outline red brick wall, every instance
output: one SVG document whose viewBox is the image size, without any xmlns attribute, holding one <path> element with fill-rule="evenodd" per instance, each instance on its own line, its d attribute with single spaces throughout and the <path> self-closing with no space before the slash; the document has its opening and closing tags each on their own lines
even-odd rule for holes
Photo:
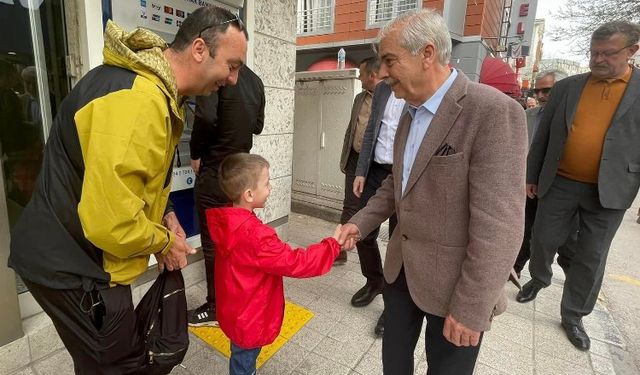
<svg viewBox="0 0 640 375">
<path fill-rule="evenodd" d="M 502 9 L 504 0 L 468 0 L 464 28 L 464 35 L 469 36 L 480 35 L 484 38 L 488 38 L 487 43 L 495 46 L 500 32 L 502 17 Z"/>
<path fill-rule="evenodd" d="M 327 34 L 297 37 L 297 45 L 309 45 L 333 42 L 350 41 L 360 41 L 376 37 L 379 30 L 378 28 L 370 29 L 366 29 L 367 0 L 336 0 L 335 4 L 334 33 Z M 435 8 L 442 12 L 444 0 L 423 0 L 423 7 L 428 8 Z"/>
</svg>

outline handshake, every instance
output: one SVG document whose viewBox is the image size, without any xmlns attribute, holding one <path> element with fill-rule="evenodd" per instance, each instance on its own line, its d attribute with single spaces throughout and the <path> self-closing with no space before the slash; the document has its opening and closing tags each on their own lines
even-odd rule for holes
<svg viewBox="0 0 640 375">
<path fill-rule="evenodd" d="M 352 250 L 355 246 L 356 242 L 360 240 L 360 231 L 356 225 L 351 223 L 346 224 L 337 226 L 334 233 L 332 237 L 341 245 L 341 250 Z"/>
</svg>

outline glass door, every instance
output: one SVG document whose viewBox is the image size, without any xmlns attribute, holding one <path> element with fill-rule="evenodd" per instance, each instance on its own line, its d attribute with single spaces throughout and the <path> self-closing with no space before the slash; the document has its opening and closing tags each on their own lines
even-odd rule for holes
<svg viewBox="0 0 640 375">
<path fill-rule="evenodd" d="M 63 0 L 0 0 L 0 160 L 2 164 L 3 181 L 5 194 L 0 199 L 6 200 L 7 214 L 10 228 L 14 225 L 31 196 L 42 161 L 44 144 L 58 107 L 70 88 L 65 62 L 66 52 L 65 20 Z M 19 294 L 28 290 L 18 278 L 17 287 Z M 1 232 L 2 237 L 10 234 Z"/>
</svg>

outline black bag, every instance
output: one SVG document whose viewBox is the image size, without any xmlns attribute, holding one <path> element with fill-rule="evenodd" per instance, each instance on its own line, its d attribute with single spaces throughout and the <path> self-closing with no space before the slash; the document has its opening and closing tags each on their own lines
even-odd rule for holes
<svg viewBox="0 0 640 375">
<path fill-rule="evenodd" d="M 170 271 L 164 270 L 158 277 L 136 308 L 137 320 L 141 335 L 145 342 L 146 362 L 143 374 L 169 374 L 173 367 L 181 363 L 188 349 L 189 339 L 187 328 L 187 307 L 184 280 L 180 270 Z"/>
</svg>

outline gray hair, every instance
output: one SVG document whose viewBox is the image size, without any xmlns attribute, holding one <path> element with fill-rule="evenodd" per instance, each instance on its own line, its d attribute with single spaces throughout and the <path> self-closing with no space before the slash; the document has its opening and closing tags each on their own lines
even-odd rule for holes
<svg viewBox="0 0 640 375">
<path fill-rule="evenodd" d="M 637 44 L 640 39 L 640 25 L 632 22 L 624 21 L 612 21 L 604 24 L 597 28 L 593 33 L 591 39 L 594 40 L 604 40 L 608 39 L 615 34 L 619 33 L 623 35 L 625 39 L 625 45 L 629 45 Z"/>
<path fill-rule="evenodd" d="M 551 70 L 548 70 L 541 72 L 536 75 L 536 80 L 539 80 L 544 78 L 548 76 L 552 76 L 554 80 L 554 82 L 557 82 L 563 79 L 568 77 L 567 73 L 563 71 L 555 69 Z"/>
<path fill-rule="evenodd" d="M 419 9 L 410 11 L 403 14 L 386 24 L 381 30 L 377 38 L 377 44 L 393 30 L 397 27 L 401 27 L 400 35 L 401 35 L 400 45 L 414 56 L 419 54 L 427 44 L 432 44 L 435 48 L 437 56 L 438 62 L 443 65 L 447 65 L 450 60 L 452 48 L 452 43 L 446 22 L 440 14 L 434 10 L 430 9 Z"/>
</svg>

